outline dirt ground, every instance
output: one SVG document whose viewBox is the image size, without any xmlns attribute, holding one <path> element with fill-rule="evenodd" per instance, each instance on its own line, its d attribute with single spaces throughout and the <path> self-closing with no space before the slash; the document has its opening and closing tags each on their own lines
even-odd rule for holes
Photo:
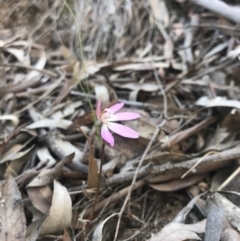
<svg viewBox="0 0 240 241">
<path fill-rule="evenodd" d="M 0 209 L 0 240 L 81 241 L 86 240 L 107 241 L 126 240 L 143 241 L 217 240 L 225 241 L 240 240 L 239 182 L 240 134 L 240 81 L 239 77 L 240 33 L 240 7 L 238 1 L 167 0 L 79 0 L 73 1 L 51 0 L 40 1 L 30 0 L 0 1 L 0 171 L 1 204 Z"/>
</svg>

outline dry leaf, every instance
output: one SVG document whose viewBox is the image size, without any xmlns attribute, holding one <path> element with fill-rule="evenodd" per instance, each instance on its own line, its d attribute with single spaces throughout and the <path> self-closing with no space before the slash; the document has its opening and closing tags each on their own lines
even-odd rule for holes
<svg viewBox="0 0 240 241">
<path fill-rule="evenodd" d="M 10 48 L 6 48 L 5 51 L 9 52 L 11 54 L 17 58 L 17 59 L 21 64 L 30 65 L 30 60 L 29 55 L 25 53 L 22 49 Z"/>
<path fill-rule="evenodd" d="M 0 228 L 1 226 L 0 239 L 2 241 L 7 241 L 11 240 L 12 241 L 16 240 L 25 241 L 26 227 L 26 220 L 23 205 L 22 198 L 17 185 L 13 177 L 8 173 L 7 180 L 0 184 L 1 191 L 0 220 Z"/>
<path fill-rule="evenodd" d="M 232 228 L 228 228 L 224 230 L 222 234 L 221 241 L 239 241 L 240 239 L 240 235 L 237 231 Z"/>
<path fill-rule="evenodd" d="M 15 125 L 13 126 L 18 126 L 19 122 L 19 118 L 17 116 L 13 115 L 2 115 L 1 117 L 0 115 L 0 120 L 8 120 L 13 121 L 11 122 Z"/>
<path fill-rule="evenodd" d="M 64 230 L 64 235 L 63 233 L 62 240 L 65 241 L 72 241 L 72 240 L 67 230 Z"/>
<path fill-rule="evenodd" d="M 201 240 L 201 238 L 195 233 L 203 233 L 205 232 L 205 228 L 206 220 L 203 220 L 203 221 L 193 224 L 172 223 L 167 224 L 162 230 L 153 237 L 148 240 L 151 241 L 182 241 L 191 239 L 196 240 Z"/>
<path fill-rule="evenodd" d="M 41 164 L 38 165 L 45 164 L 46 164 L 46 167 L 51 167 L 55 165 L 56 164 L 56 160 L 53 158 L 48 149 L 49 148 L 43 147 L 37 150 L 37 155 L 39 159 Z"/>
<path fill-rule="evenodd" d="M 53 195 L 52 191 L 49 186 L 44 186 L 42 187 L 28 187 L 27 189 L 30 200 L 31 199 L 33 206 L 44 214 L 47 215 L 49 214 L 50 206 L 51 208 L 52 196 Z"/>
<path fill-rule="evenodd" d="M 47 57 L 45 51 L 41 51 L 39 55 L 40 55 L 39 59 L 35 65 L 34 64 L 34 68 L 41 70 L 43 69 L 46 63 L 47 59 Z M 36 70 L 33 70 L 29 72 L 26 78 L 26 81 L 31 81 L 35 80 L 35 81 L 40 79 L 42 75 L 41 72 L 40 72 Z"/>
<path fill-rule="evenodd" d="M 114 213 L 108 217 L 103 221 L 100 222 L 97 226 L 94 231 L 92 240 L 97 241 L 105 241 L 107 236 L 109 241 L 110 239 L 110 235 L 112 235 L 112 239 L 113 241 L 115 230 L 115 226 L 117 223 L 117 218 L 116 220 L 117 213 Z"/>
<path fill-rule="evenodd" d="M 108 103 L 110 99 L 109 94 L 109 92 L 105 85 L 97 85 L 94 87 L 95 95 L 96 93 L 96 98 L 101 100 L 101 103 Z"/>
<path fill-rule="evenodd" d="M 23 151 L 19 151 L 24 148 L 24 145 L 20 145 L 16 144 L 3 155 L 0 160 L 0 163 L 3 163 L 7 161 L 13 161 L 21 158 L 28 154 L 34 147 L 34 145 L 27 149 Z"/>
<path fill-rule="evenodd" d="M 136 71 L 153 70 L 157 68 L 167 68 L 169 67 L 169 63 L 165 62 L 154 62 L 152 63 L 136 63 L 122 64 L 117 66 L 112 69 L 115 71 L 121 71 L 132 70 Z"/>
<path fill-rule="evenodd" d="M 160 191 L 173 191 L 180 190 L 184 188 L 188 187 L 200 181 L 205 178 L 208 174 L 209 173 L 203 173 L 205 174 L 200 174 L 189 177 L 184 177 L 186 178 L 171 181 L 167 183 L 161 184 L 148 184 L 154 189 Z"/>
<path fill-rule="evenodd" d="M 149 3 L 153 12 L 154 16 L 156 20 L 157 21 L 161 23 L 166 27 L 169 25 L 169 16 L 167 8 L 165 2 L 165 0 L 149 0 Z"/>
<path fill-rule="evenodd" d="M 44 222 L 41 231 L 40 235 L 50 234 L 60 232 L 64 229 L 70 227 L 72 218 L 72 203 L 71 198 L 66 188 L 60 184 L 60 183 L 55 180 L 54 181 L 54 190 L 52 202 L 52 205 L 50 209 L 49 215 L 45 221 Z"/>
<path fill-rule="evenodd" d="M 44 120 L 40 120 L 33 123 L 25 127 L 28 129 L 46 128 L 54 128 L 67 129 L 72 123 L 72 121 L 68 120 L 60 119 L 62 120 L 56 120 L 46 119 L 42 119 Z"/>
<path fill-rule="evenodd" d="M 52 183 L 53 179 L 54 179 L 60 176 L 63 172 L 63 166 L 66 164 L 70 164 L 72 161 L 74 157 L 74 153 L 72 153 L 64 158 L 53 168 L 49 169 L 45 169 L 41 171 L 39 175 L 32 180 L 28 185 L 28 187 L 38 187 L 47 185 L 51 183 Z"/>
<path fill-rule="evenodd" d="M 41 229 L 42 226 L 44 222 L 47 217 L 44 217 L 40 219 L 31 223 L 27 228 L 27 232 L 26 237 L 27 237 L 27 241 L 36 241 L 40 233 Z"/>
<path fill-rule="evenodd" d="M 208 107 L 227 107 L 240 109 L 240 101 L 236 100 L 227 100 L 226 98 L 222 97 L 219 96 L 213 99 L 209 99 L 207 96 L 203 96 L 196 102 L 196 106 L 197 105 Z"/>
<path fill-rule="evenodd" d="M 218 193 L 213 193 L 209 198 L 206 205 L 208 210 L 210 210 L 213 208 L 218 207 L 225 211 L 228 220 L 239 232 L 240 230 L 240 209 L 227 199 L 220 194 Z"/>
</svg>

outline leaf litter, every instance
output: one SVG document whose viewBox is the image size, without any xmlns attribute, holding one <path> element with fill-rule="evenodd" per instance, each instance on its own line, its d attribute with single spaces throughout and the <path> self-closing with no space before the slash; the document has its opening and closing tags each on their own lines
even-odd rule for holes
<svg viewBox="0 0 240 241">
<path fill-rule="evenodd" d="M 80 240 L 148 240 L 152 241 L 181 240 L 239 240 L 239 169 L 240 148 L 239 143 L 240 103 L 239 70 L 239 21 L 240 12 L 237 1 L 232 1 L 230 6 L 226 1 L 215 0 L 214 4 L 201 0 L 191 0 L 91 1 L 23 1 L 17 2 L 2 2 L 0 10 L 2 18 L 0 22 L 0 73 L 0 171 L 1 185 L 0 232 L 1 240 Z M 103 110 L 119 102 L 124 103 L 123 112 L 137 112 L 141 117 L 133 121 L 124 121 L 124 125 L 136 131 L 140 137 L 136 139 L 127 139 L 114 133 L 114 147 L 106 145 L 103 159 L 100 126 L 95 113 L 97 100 L 101 100 Z"/>
</svg>

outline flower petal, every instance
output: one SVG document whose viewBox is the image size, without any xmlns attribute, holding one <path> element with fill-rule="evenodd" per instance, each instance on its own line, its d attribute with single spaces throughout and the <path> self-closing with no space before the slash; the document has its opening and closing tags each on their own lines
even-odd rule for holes
<svg viewBox="0 0 240 241">
<path fill-rule="evenodd" d="M 114 113 L 121 109 L 124 105 L 124 103 L 118 103 L 114 105 L 109 108 L 110 109 L 112 113 Z"/>
<path fill-rule="evenodd" d="M 97 119 L 100 120 L 101 114 L 101 110 L 100 106 L 101 108 L 101 103 L 100 98 L 97 102 L 96 113 Z"/>
<path fill-rule="evenodd" d="M 102 127 L 101 131 L 101 135 L 102 139 L 103 139 L 113 147 L 114 145 L 114 140 L 113 136 L 108 129 L 107 125 L 105 124 L 103 124 Z"/>
<path fill-rule="evenodd" d="M 108 121 L 107 126 L 111 131 L 112 131 L 120 135 L 121 136 L 129 138 L 134 138 L 134 139 L 139 137 L 139 134 L 135 131 L 128 127 L 120 124 L 109 122 Z"/>
<path fill-rule="evenodd" d="M 111 116 L 108 120 L 109 121 L 117 121 L 132 120 L 140 117 L 141 116 L 137 113 L 131 112 L 119 112 L 121 113 L 117 113 Z"/>
</svg>

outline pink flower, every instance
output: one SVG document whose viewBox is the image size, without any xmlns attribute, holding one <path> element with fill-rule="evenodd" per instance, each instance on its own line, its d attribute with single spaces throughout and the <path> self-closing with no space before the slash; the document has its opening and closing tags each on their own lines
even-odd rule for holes
<svg viewBox="0 0 240 241">
<path fill-rule="evenodd" d="M 140 117 L 139 113 L 127 112 L 115 113 L 118 111 L 124 106 L 124 103 L 118 103 L 110 107 L 105 109 L 101 112 L 101 103 L 99 99 L 97 103 L 96 114 L 97 118 L 104 124 L 102 124 L 101 133 L 101 137 L 113 147 L 114 145 L 114 140 L 113 136 L 109 130 L 109 129 L 113 132 L 124 137 L 131 138 L 138 138 L 139 134 L 130 128 L 126 126 L 116 123 L 113 122 L 118 121 L 132 120 Z"/>
</svg>

